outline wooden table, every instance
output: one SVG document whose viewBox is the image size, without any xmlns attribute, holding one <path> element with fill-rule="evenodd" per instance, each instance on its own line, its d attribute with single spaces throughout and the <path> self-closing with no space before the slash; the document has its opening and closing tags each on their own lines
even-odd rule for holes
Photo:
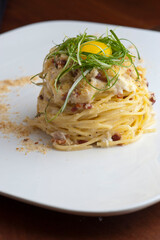
<svg viewBox="0 0 160 240">
<path fill-rule="evenodd" d="M 57 20 L 61 19 L 70 20 L 81 20 L 99 22 L 121 25 L 152 29 L 160 29 L 160 4 L 159 0 L 118 0 L 87 0 L 83 1 L 77 0 L 31 0 L 26 1 L 20 0 L 8 0 L 7 8 L 3 18 L 3 22 L 1 30 L 3 32 L 28 24 L 35 22 L 50 20 Z"/>
<path fill-rule="evenodd" d="M 104 239 L 115 240 L 160 240 L 160 203 L 141 211 L 127 215 L 114 217 L 86 217 L 64 214 L 39 208 L 15 201 L 1 196 L 0 199 L 0 240 L 39 240 L 43 239 L 47 240 L 66 239 L 84 239 L 91 240 L 96 239 L 100 240 Z M 41 21 L 63 19 L 83 20 L 130 26 L 151 29 L 160 29 L 160 5 L 159 1 L 137 0 L 87 0 L 83 1 L 75 0 L 34 0 L 30 1 L 16 0 L 8 0 L 6 11 L 5 11 L 0 31 L 1 33 L 30 23 Z"/>
</svg>

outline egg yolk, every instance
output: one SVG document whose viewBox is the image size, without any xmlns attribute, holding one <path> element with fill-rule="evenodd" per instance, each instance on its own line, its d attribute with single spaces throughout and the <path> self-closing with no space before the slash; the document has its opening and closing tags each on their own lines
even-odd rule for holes
<svg viewBox="0 0 160 240">
<path fill-rule="evenodd" d="M 104 52 L 106 56 L 108 56 L 112 55 L 112 51 L 111 47 L 109 47 L 104 43 L 97 41 L 89 41 L 81 45 L 81 52 L 93 53 L 94 54 L 104 55 Z M 84 56 L 83 58 L 85 58 Z"/>
</svg>

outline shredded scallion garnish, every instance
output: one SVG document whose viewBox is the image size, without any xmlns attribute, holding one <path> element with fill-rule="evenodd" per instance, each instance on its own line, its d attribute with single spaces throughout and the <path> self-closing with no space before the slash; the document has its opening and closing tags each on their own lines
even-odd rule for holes
<svg viewBox="0 0 160 240">
<path fill-rule="evenodd" d="M 90 86 L 94 88 L 98 91 L 105 91 L 113 87 L 117 81 L 121 67 L 128 67 L 133 66 L 137 74 L 137 79 L 139 79 L 139 74 L 133 60 L 135 57 L 122 43 L 124 40 L 129 42 L 135 47 L 137 54 L 139 60 L 140 56 L 137 48 L 131 41 L 124 38 L 119 38 L 113 30 L 110 30 L 110 36 L 107 29 L 106 36 L 102 36 L 98 37 L 93 35 L 87 35 L 86 31 L 82 34 L 77 35 L 76 37 L 64 39 L 64 41 L 60 44 L 55 46 L 53 50 L 45 57 L 45 63 L 49 59 L 59 57 L 64 54 L 68 57 L 66 63 L 54 81 L 54 86 L 57 91 L 59 90 L 58 84 L 61 84 L 60 79 L 65 76 L 68 72 L 73 71 L 76 69 L 80 70 L 81 74 L 73 83 L 73 84 L 69 90 L 66 98 L 63 105 L 59 110 L 56 115 L 55 115 L 50 119 L 48 119 L 47 114 L 47 109 L 49 105 L 50 101 L 47 105 L 44 113 L 45 117 L 48 122 L 53 121 L 58 115 L 64 111 L 66 107 L 70 97 L 73 91 L 83 78 Z M 94 68 L 103 71 L 107 79 L 105 87 L 101 89 L 95 87 L 87 80 L 86 75 Z M 87 45 L 87 42 L 91 42 L 90 45 L 94 45 L 95 47 L 99 48 L 98 54 L 96 53 L 81 51 L 82 46 Z M 92 41 L 100 42 L 108 46 L 104 49 L 94 43 L 92 44 Z M 106 71 L 106 70 L 110 69 L 114 72 L 114 75 L 110 80 Z M 111 54 L 105 54 L 105 50 L 109 48 L 111 49 Z M 39 75 L 41 74 L 37 74 L 30 79 L 33 81 L 33 78 L 38 75 L 44 80 L 45 76 Z M 118 72 L 114 71 L 113 66 L 117 66 L 119 70 Z M 125 65 L 126 61 L 131 63 L 129 65 Z"/>
</svg>

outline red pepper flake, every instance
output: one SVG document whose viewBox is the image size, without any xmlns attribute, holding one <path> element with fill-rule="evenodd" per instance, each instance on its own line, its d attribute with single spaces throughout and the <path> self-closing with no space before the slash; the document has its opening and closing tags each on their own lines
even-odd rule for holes
<svg viewBox="0 0 160 240">
<path fill-rule="evenodd" d="M 38 144 L 38 142 L 35 142 L 35 144 Z"/>
<path fill-rule="evenodd" d="M 151 96 L 149 100 L 152 102 L 152 105 L 156 102 L 155 95 L 154 93 L 151 93 Z"/>
<path fill-rule="evenodd" d="M 113 141 L 117 141 L 121 139 L 121 135 L 119 133 L 115 133 L 117 134 L 112 135 L 112 139 Z"/>
</svg>

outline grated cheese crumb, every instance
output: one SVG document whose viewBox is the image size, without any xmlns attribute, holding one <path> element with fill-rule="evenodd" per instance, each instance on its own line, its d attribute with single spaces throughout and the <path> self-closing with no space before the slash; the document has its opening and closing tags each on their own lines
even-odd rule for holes
<svg viewBox="0 0 160 240">
<path fill-rule="evenodd" d="M 14 121 L 11 121 L 10 118 L 11 113 L 9 111 L 11 108 L 9 103 L 5 103 L 8 95 L 7 94 L 12 91 L 14 86 L 15 87 L 19 86 L 21 87 L 27 84 L 31 84 L 30 77 L 22 77 L 22 78 L 14 80 L 6 80 L 0 81 L 0 131 L 3 135 L 3 138 L 9 138 L 10 133 L 11 134 L 17 137 L 18 139 L 23 138 L 20 142 L 21 146 L 22 147 L 17 147 L 16 150 L 20 152 L 25 152 L 25 155 L 33 151 L 37 151 L 44 154 L 52 147 L 48 144 L 39 143 L 40 139 L 33 140 L 29 137 L 31 133 L 35 132 L 37 130 L 33 127 L 29 126 L 29 124 L 27 124 L 26 120 L 23 120 L 23 122 L 18 124 Z M 19 114 L 19 112 L 14 112 L 11 114 Z M 38 78 L 35 78 L 34 81 L 38 80 Z M 18 96 L 20 96 L 19 93 Z"/>
</svg>

